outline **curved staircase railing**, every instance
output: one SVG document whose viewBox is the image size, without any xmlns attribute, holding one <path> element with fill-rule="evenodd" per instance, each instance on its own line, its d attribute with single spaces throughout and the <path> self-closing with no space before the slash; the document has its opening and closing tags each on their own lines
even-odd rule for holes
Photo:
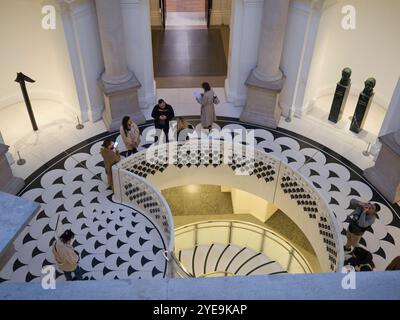
<svg viewBox="0 0 400 320">
<path fill-rule="evenodd" d="M 253 223 L 237 220 L 220 220 L 216 219 L 191 223 L 175 229 L 175 252 L 200 245 L 209 245 L 216 242 L 224 244 L 233 244 L 240 247 L 246 247 L 265 255 L 277 262 L 289 273 L 314 273 L 308 261 L 300 251 L 284 237 L 266 227 L 261 226 Z M 226 270 L 219 270 L 216 272 L 226 272 Z M 207 231 L 202 234 L 203 229 Z"/>
<path fill-rule="evenodd" d="M 185 169 L 186 174 L 178 177 L 183 184 L 190 184 L 191 179 L 201 176 L 200 180 L 204 178 L 204 169 L 201 174 L 196 173 L 196 168 L 209 169 L 216 169 L 220 168 L 224 179 L 230 179 L 232 186 L 240 188 L 244 180 L 250 190 L 242 189 L 259 196 L 273 203 L 289 215 L 306 233 L 316 253 L 323 272 L 341 271 L 344 257 L 342 240 L 340 234 L 341 230 L 334 214 L 324 198 L 307 177 L 302 175 L 297 169 L 262 150 L 241 144 L 212 139 L 194 139 L 183 142 L 171 142 L 167 144 L 153 145 L 149 148 L 124 159 L 113 167 L 113 173 L 115 193 L 114 197 L 115 201 L 130 206 L 147 214 L 159 228 L 166 245 L 166 249 L 170 256 L 174 249 L 174 227 L 172 215 L 168 205 L 153 181 L 169 172 L 169 178 L 176 178 L 176 174 L 181 173 L 177 169 Z M 220 184 L 228 185 L 216 175 L 216 170 L 209 177 Z"/>
</svg>

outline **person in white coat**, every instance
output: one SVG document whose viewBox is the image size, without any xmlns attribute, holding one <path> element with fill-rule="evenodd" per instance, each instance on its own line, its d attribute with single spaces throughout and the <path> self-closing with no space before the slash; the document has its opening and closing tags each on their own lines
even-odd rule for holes
<svg viewBox="0 0 400 320">
<path fill-rule="evenodd" d="M 216 117 L 214 103 L 217 98 L 216 97 L 214 92 L 211 88 L 209 84 L 210 83 L 205 82 L 201 84 L 203 89 L 204 89 L 204 93 L 199 97 L 195 99 L 201 104 L 201 111 L 200 116 L 201 120 L 202 128 L 210 130 L 212 128 L 213 122 L 214 122 L 216 121 Z"/>
</svg>

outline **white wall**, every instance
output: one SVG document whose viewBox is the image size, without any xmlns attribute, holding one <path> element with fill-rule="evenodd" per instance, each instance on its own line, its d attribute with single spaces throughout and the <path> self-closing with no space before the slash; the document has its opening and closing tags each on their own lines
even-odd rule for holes
<svg viewBox="0 0 400 320">
<path fill-rule="evenodd" d="M 256 67 L 258 57 L 258 53 L 262 16 L 263 0 L 232 0 L 232 11 L 230 29 L 230 42 L 228 60 L 228 73 L 225 85 L 227 101 L 242 108 L 245 104 L 246 98 L 246 89 L 245 82 L 252 69 Z"/>
<path fill-rule="evenodd" d="M 353 70 L 352 79 L 352 94 L 358 95 L 364 87 L 364 81 L 370 77 L 375 77 L 377 81 L 374 100 L 378 104 L 387 108 L 391 99 L 400 71 L 400 43 L 399 39 L 400 25 L 400 0 L 338 0 L 336 1 L 327 1 L 326 7 L 322 15 L 311 71 L 307 86 L 306 96 L 304 102 L 305 107 L 309 106 L 313 99 L 329 94 L 333 94 L 336 84 L 340 80 L 341 70 L 345 67 L 349 67 Z M 356 30 L 344 30 L 340 24 L 344 15 L 340 11 L 344 5 L 353 5 L 356 10 Z"/>
<path fill-rule="evenodd" d="M 39 99 L 52 100 L 62 103 L 70 114 L 79 114 L 79 104 L 76 93 L 75 85 L 68 56 L 68 52 L 63 29 L 62 20 L 58 12 L 56 19 L 56 30 L 44 30 L 41 26 L 43 16 L 41 12 L 42 6 L 49 4 L 56 6 L 55 0 L 2 0 L 0 4 L 0 36 L 1 42 L 0 65 L 1 74 L 0 81 L 0 108 L 23 101 L 23 99 L 19 85 L 14 82 L 17 72 L 22 72 L 34 79 L 36 83 L 27 85 L 31 100 Z"/>
<path fill-rule="evenodd" d="M 231 188 L 231 194 L 233 210 L 235 214 L 251 214 L 262 222 L 264 222 L 270 218 L 278 209 L 278 208 L 271 203 L 266 201 L 263 199 L 252 194 L 236 188 Z"/>
</svg>

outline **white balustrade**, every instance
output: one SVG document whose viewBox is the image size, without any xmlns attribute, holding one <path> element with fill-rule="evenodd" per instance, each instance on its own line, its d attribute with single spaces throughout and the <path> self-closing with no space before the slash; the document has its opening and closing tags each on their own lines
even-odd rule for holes
<svg viewBox="0 0 400 320">
<path fill-rule="evenodd" d="M 256 195 L 274 204 L 284 212 L 301 228 L 313 247 L 323 272 L 341 271 L 344 257 L 342 240 L 340 234 L 342 229 L 328 204 L 309 179 L 294 168 L 275 157 L 251 146 L 211 139 L 207 140 L 193 139 L 182 142 L 173 142 L 166 144 L 154 145 L 119 162 L 113 169 L 115 189 L 115 197 L 117 201 L 131 206 L 149 215 L 156 224 L 166 241 L 168 250 L 171 254 L 174 247 L 173 241 L 174 226 L 171 212 L 165 200 L 158 190 L 174 186 L 189 184 L 218 184 L 238 188 Z"/>
</svg>

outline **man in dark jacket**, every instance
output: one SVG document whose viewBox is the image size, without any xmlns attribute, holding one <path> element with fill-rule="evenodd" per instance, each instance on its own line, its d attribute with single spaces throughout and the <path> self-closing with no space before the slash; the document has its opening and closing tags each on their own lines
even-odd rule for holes
<svg viewBox="0 0 400 320">
<path fill-rule="evenodd" d="M 346 234 L 347 238 L 347 242 L 344 247 L 345 253 L 350 253 L 353 247 L 357 247 L 359 242 L 367 228 L 371 226 L 374 222 L 376 218 L 376 213 L 379 212 L 380 208 L 379 204 L 364 203 L 353 198 L 350 203 L 350 208 L 355 210 L 348 216 L 352 217 Z"/>
<path fill-rule="evenodd" d="M 163 99 L 160 99 L 157 105 L 153 108 L 152 115 L 154 119 L 155 128 L 158 129 L 157 136 L 156 134 L 155 142 L 157 142 L 161 133 L 164 132 L 164 133 L 166 137 L 166 142 L 170 141 L 168 139 L 169 123 L 174 117 L 174 111 L 171 105 L 167 104 L 166 103 Z"/>
</svg>

